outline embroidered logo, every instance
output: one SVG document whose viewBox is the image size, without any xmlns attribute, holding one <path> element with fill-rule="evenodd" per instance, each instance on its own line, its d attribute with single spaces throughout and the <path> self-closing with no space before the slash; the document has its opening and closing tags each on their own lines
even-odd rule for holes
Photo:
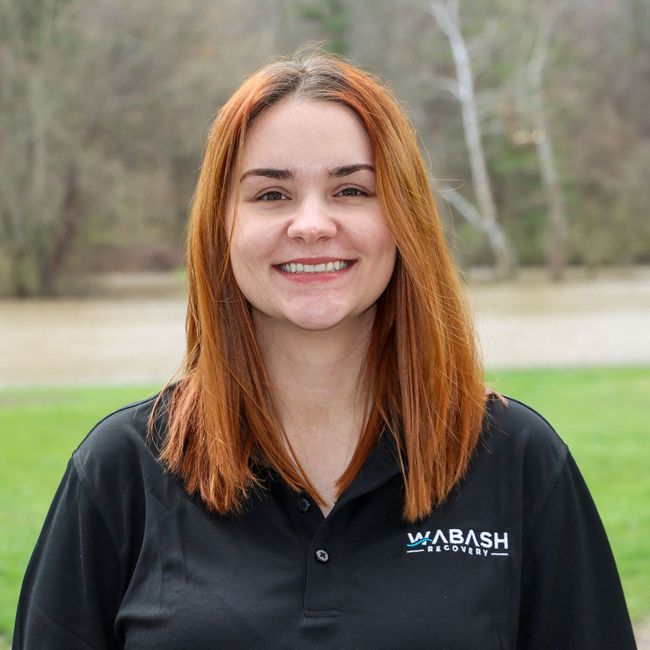
<svg viewBox="0 0 650 650">
<path fill-rule="evenodd" d="M 406 554 L 426 552 L 431 553 L 463 553 L 469 555 L 476 555 L 484 557 L 491 556 L 509 556 L 509 545 L 508 532 L 478 531 L 471 529 L 466 532 L 458 528 L 452 528 L 445 530 L 437 528 L 432 535 L 431 531 L 411 533 L 407 533 Z"/>
</svg>

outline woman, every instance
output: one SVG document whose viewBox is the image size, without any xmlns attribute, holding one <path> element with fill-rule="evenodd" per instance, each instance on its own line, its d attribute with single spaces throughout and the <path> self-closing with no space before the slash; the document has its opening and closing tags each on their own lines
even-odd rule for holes
<svg viewBox="0 0 650 650">
<path fill-rule="evenodd" d="M 339 59 L 318 54 L 268 65 L 247 80 L 221 110 L 212 127 L 193 204 L 188 245 L 189 298 L 186 359 L 181 379 L 153 398 L 121 409 L 99 423 L 74 453 L 27 571 L 17 615 L 15 648 L 539 648 L 633 648 L 634 643 L 619 580 L 602 526 L 582 479 L 564 444 L 542 418 L 518 402 L 486 396 L 472 331 L 413 132 L 396 101 L 375 79 Z"/>
</svg>

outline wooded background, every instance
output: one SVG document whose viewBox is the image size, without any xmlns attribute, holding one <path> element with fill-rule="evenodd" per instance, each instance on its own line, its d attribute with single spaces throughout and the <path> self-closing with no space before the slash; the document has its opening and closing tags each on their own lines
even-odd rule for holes
<svg viewBox="0 0 650 650">
<path fill-rule="evenodd" d="M 83 275 L 114 270 L 168 270 L 181 266 L 188 209 L 209 125 L 217 110 L 246 75 L 261 64 L 311 42 L 340 53 L 387 81 L 403 102 L 416 127 L 453 250 L 462 267 L 489 266 L 497 277 L 513 276 L 522 265 L 547 265 L 550 276 L 560 279 L 568 263 L 594 270 L 606 265 L 650 264 L 650 0 L 492 0 L 245 0 L 0 0 L 0 293 L 17 296 L 64 294 Z"/>
</svg>

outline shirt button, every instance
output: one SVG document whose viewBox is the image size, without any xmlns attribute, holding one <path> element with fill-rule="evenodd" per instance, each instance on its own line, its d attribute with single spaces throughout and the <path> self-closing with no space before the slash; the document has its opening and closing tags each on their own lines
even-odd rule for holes
<svg viewBox="0 0 650 650">
<path fill-rule="evenodd" d="M 310 509 L 311 505 L 310 501 L 306 498 L 302 497 L 300 498 L 299 498 L 297 502 L 297 506 L 300 512 L 304 513 L 308 511 Z"/>
<path fill-rule="evenodd" d="M 322 563 L 327 563 L 329 560 L 329 554 L 323 549 L 318 549 L 315 553 L 316 560 Z"/>
</svg>

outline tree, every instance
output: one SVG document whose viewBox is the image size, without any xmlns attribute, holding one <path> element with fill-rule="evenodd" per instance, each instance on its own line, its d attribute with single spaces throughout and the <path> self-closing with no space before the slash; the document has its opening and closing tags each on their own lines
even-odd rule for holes
<svg viewBox="0 0 650 650">
<path fill-rule="evenodd" d="M 345 55 L 348 51 L 347 29 L 349 20 L 346 4 L 343 0 L 298 0 L 294 7 L 296 13 L 299 19 L 313 23 L 323 35 L 325 39 L 324 47 L 334 53 Z"/>
<path fill-rule="evenodd" d="M 180 248 L 180 222 L 184 222 L 191 193 L 191 177 L 200 161 L 201 128 L 241 77 L 270 53 L 270 40 L 259 11 L 244 12 L 235 0 L 198 0 L 192 3 L 145 0 L 134 5 L 126 0 L 94 0 L 85 4 L 77 0 L 0 0 L 0 139 L 0 257 L 7 260 L 0 283 L 7 292 L 20 296 L 54 293 L 63 290 L 75 255 L 91 262 L 95 240 L 136 247 L 157 241 Z"/>
<path fill-rule="evenodd" d="M 0 6 L 0 22 L 3 26 L 1 53 L 2 68 L 0 98 L 0 131 L 3 135 L 3 145 L 0 149 L 0 243 L 9 261 L 11 292 L 21 297 L 30 293 L 36 288 L 48 290 L 61 258 L 65 253 L 66 240 L 77 230 L 80 212 L 79 170 L 74 158 L 67 154 L 69 142 L 58 120 L 58 108 L 49 95 L 53 51 L 58 48 L 67 56 L 75 54 L 77 45 L 74 39 L 60 29 L 72 3 L 38 1 L 19 3 L 4 0 Z M 59 168 L 55 179 L 51 173 L 55 163 Z M 62 155 L 54 162 L 54 151 Z"/>
<path fill-rule="evenodd" d="M 537 154 L 541 178 L 546 198 L 547 216 L 546 262 L 550 278 L 557 281 L 562 280 L 566 258 L 566 212 L 558 170 L 545 107 L 544 88 L 544 73 L 549 54 L 553 25 L 561 15 L 558 4 L 546 4 L 538 9 L 536 33 L 532 34 L 534 41 L 531 54 L 519 70 L 519 100 L 520 109 L 531 126 L 530 130 L 519 130 L 517 136 L 521 144 L 534 144 Z M 530 40 L 531 33 L 527 33 L 526 40 Z"/>
<path fill-rule="evenodd" d="M 449 41 L 456 69 L 456 80 L 448 80 L 447 87 L 461 104 L 466 149 L 468 154 L 475 197 L 477 201 L 481 227 L 486 234 L 495 256 L 496 273 L 500 277 L 507 277 L 514 272 L 515 264 L 514 253 L 499 223 L 497 210 L 493 194 L 482 144 L 481 133 L 470 58 L 460 25 L 458 0 L 432 0 L 431 11 L 439 27 Z"/>
</svg>

